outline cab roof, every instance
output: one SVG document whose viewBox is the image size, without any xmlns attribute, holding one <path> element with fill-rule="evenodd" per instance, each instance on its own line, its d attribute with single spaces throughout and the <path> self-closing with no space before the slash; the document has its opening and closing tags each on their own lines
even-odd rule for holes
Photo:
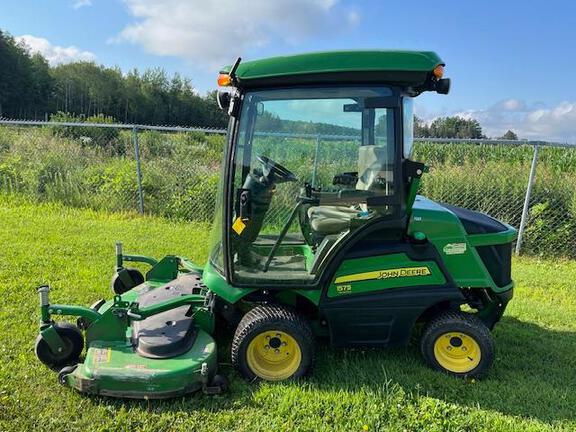
<svg viewBox="0 0 576 432">
<path fill-rule="evenodd" d="M 254 61 L 241 62 L 236 71 L 235 76 L 237 85 L 241 87 L 253 87 L 269 85 L 304 84 L 338 82 L 386 82 L 408 86 L 416 86 L 423 85 L 431 75 L 435 67 L 445 64 L 436 53 L 428 51 L 374 50 L 353 50 L 351 51 L 332 51 L 273 57 Z M 226 66 L 220 73 L 230 73 L 231 66 Z"/>
</svg>

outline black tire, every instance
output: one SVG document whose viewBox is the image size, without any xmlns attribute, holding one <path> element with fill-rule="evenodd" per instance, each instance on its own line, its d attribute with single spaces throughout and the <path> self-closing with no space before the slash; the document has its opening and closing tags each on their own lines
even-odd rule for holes
<svg viewBox="0 0 576 432">
<path fill-rule="evenodd" d="M 48 344 L 39 334 L 36 340 L 35 349 L 36 355 L 41 362 L 52 369 L 59 370 L 65 366 L 77 364 L 84 347 L 84 339 L 80 330 L 74 325 L 67 323 L 55 323 L 53 326 L 66 345 L 62 353 L 53 353 Z"/>
<path fill-rule="evenodd" d="M 312 369 L 315 354 L 314 341 L 314 336 L 310 326 L 306 319 L 285 306 L 277 305 L 269 305 L 265 306 L 258 306 L 246 313 L 240 322 L 235 332 L 231 347 L 232 364 L 247 381 L 262 380 L 278 381 L 288 379 L 296 379 L 307 375 Z M 277 333 L 270 338 L 269 348 L 275 353 L 282 355 L 294 356 L 294 363 L 287 367 L 286 371 L 272 376 L 260 373 L 252 369 L 248 355 L 250 346 L 251 353 L 255 349 L 250 343 L 257 337 L 267 337 L 266 332 Z M 296 349 L 292 353 L 286 352 L 291 347 L 297 346 L 299 350 L 299 355 L 295 355 Z M 281 339 L 283 334 L 286 340 L 288 334 L 288 345 Z M 273 345 L 278 342 L 281 345 Z M 289 376 L 283 376 L 288 372 Z"/>
<path fill-rule="evenodd" d="M 118 273 L 115 273 L 112 279 L 111 285 L 112 289 L 115 294 L 120 295 L 141 284 L 146 280 L 139 270 L 132 268 L 125 269 L 133 282 L 127 285 L 122 281 Z"/>
<path fill-rule="evenodd" d="M 455 311 L 448 311 L 440 314 L 431 320 L 426 326 L 423 332 L 420 343 L 421 351 L 425 361 L 434 369 L 459 377 L 466 377 L 481 378 L 485 376 L 494 362 L 495 350 L 493 338 L 487 326 L 477 317 L 473 314 Z"/>
</svg>

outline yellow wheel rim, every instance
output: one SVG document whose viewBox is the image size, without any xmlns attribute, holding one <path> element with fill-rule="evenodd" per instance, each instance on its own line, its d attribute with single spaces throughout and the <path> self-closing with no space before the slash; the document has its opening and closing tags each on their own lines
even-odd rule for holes
<svg viewBox="0 0 576 432">
<path fill-rule="evenodd" d="M 434 345 L 434 354 L 436 359 L 440 366 L 449 371 L 455 373 L 466 373 L 471 371 L 478 366 L 481 360 L 481 350 L 479 345 L 472 337 L 460 332 L 447 332 L 438 337 Z"/>
<path fill-rule="evenodd" d="M 256 336 L 249 344 L 247 350 L 247 362 L 249 367 L 255 375 L 262 379 L 273 381 L 283 380 L 292 376 L 297 370 L 300 365 L 302 356 L 300 347 L 296 340 L 290 335 L 282 331 L 266 331 Z"/>
</svg>

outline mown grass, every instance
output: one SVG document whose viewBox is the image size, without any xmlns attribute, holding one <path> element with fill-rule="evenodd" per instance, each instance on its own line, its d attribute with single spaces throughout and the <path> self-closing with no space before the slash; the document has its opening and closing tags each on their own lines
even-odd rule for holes
<svg viewBox="0 0 576 432">
<path fill-rule="evenodd" d="M 108 285 L 113 265 L 113 242 L 119 239 L 124 241 L 126 251 L 162 256 L 168 253 L 182 254 L 201 262 L 207 253 L 208 229 L 204 223 L 176 222 L 156 218 L 73 209 L 54 204 L 36 204 L 5 197 L 0 199 L 0 296 L 0 430 L 74 431 L 78 430 L 221 431 L 327 430 L 360 431 L 366 427 L 372 431 L 505 431 L 576 430 L 576 301 L 575 296 L 576 262 L 521 259 L 514 260 L 514 274 L 518 284 L 515 298 L 494 334 L 498 350 L 496 362 L 488 378 L 478 382 L 458 380 L 432 371 L 423 365 L 416 346 L 392 350 L 332 350 L 320 343 L 316 371 L 305 382 L 251 385 L 238 378 L 227 362 L 226 346 L 221 346 L 222 371 L 231 378 L 231 391 L 223 396 L 212 397 L 197 395 L 166 401 L 127 401 L 83 396 L 57 384 L 55 374 L 39 364 L 33 352 L 38 316 L 35 286 L 48 281 L 52 285 L 53 301 L 87 304 L 100 297 L 109 297 Z"/>
</svg>

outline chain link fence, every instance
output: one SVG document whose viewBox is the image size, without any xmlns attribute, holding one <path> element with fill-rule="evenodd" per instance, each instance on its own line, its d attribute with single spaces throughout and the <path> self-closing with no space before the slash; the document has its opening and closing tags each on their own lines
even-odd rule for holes
<svg viewBox="0 0 576 432">
<path fill-rule="evenodd" d="M 150 214 L 171 218 L 209 222 L 213 216 L 218 185 L 221 178 L 221 163 L 226 131 L 217 129 L 183 128 L 111 124 L 62 123 L 0 120 L 0 193 L 23 195 L 38 201 L 57 201 L 69 206 Z M 424 162 L 432 168 L 424 177 L 421 193 L 434 200 L 485 212 L 522 230 L 517 251 L 526 254 L 576 258 L 576 146 L 545 142 L 477 140 L 428 140 L 417 141 L 414 159 Z M 333 172 L 338 171 L 339 155 L 357 145 L 351 137 L 339 136 L 276 135 L 267 140 L 267 145 L 283 146 L 287 151 L 306 141 L 315 146 L 317 159 L 333 165 Z M 287 220 L 299 184 L 280 185 L 268 216 L 281 224 Z M 324 165 L 316 173 L 312 166 L 312 181 L 317 186 L 327 187 L 331 181 Z M 300 163 L 290 168 L 310 174 L 311 166 Z"/>
</svg>

